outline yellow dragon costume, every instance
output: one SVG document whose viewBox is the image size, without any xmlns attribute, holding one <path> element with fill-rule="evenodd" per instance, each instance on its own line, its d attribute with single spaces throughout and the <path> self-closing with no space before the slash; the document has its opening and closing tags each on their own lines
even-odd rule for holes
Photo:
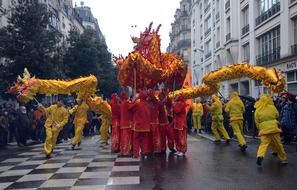
<svg viewBox="0 0 297 190">
<path fill-rule="evenodd" d="M 76 94 L 78 99 L 85 101 L 89 108 L 97 114 L 104 116 L 104 118 L 108 118 L 107 121 L 107 128 L 111 121 L 111 108 L 109 104 L 100 97 L 96 96 L 97 80 L 95 76 L 91 75 L 87 77 L 83 77 L 76 79 L 67 81 L 63 80 L 44 80 L 36 78 L 31 76 L 26 67 L 24 70 L 23 77 L 18 76 L 17 81 L 9 90 L 9 93 L 15 95 L 20 102 L 25 103 L 29 101 L 35 99 L 36 94 L 52 95 L 65 94 L 70 95 L 74 92 Z M 49 151 L 44 150 L 48 153 Z"/>
</svg>

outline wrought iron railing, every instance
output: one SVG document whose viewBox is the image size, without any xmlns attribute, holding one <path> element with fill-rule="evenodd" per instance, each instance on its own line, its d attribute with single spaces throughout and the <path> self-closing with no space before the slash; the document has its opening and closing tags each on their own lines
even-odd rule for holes
<svg viewBox="0 0 297 190">
<path fill-rule="evenodd" d="M 280 47 L 273 49 L 269 51 L 263 52 L 265 53 L 260 54 L 257 56 L 256 57 L 256 64 L 259 65 L 264 65 L 269 64 L 269 63 L 277 60 L 280 59 Z"/>
<path fill-rule="evenodd" d="M 259 16 L 256 19 L 256 26 L 257 26 L 265 21 L 280 11 L 280 2 L 278 2 L 271 7 L 271 8 L 264 12 Z"/>
<path fill-rule="evenodd" d="M 247 25 L 243 27 L 241 32 L 243 32 L 240 34 L 244 35 L 249 32 L 249 24 L 247 24 Z"/>
</svg>

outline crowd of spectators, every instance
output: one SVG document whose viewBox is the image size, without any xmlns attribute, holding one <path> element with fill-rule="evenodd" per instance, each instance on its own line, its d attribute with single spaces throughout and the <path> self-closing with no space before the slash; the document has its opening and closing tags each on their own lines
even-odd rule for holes
<svg viewBox="0 0 297 190">
<path fill-rule="evenodd" d="M 297 99 L 295 99 L 295 96 L 279 95 L 281 96 L 274 97 L 274 102 L 279 112 L 279 126 L 282 131 L 282 142 L 285 144 L 289 144 L 294 141 L 297 142 Z M 245 96 L 240 96 L 245 106 L 244 121 L 244 133 L 249 136 L 256 137 L 258 132 L 254 120 L 254 110 L 255 112 L 254 105 L 256 100 L 251 97 Z M 203 106 L 203 116 L 201 121 L 203 129 L 205 133 L 211 133 L 211 124 L 212 120 L 211 117 L 211 113 L 207 105 L 211 105 L 208 99 L 202 100 Z M 230 137 L 233 137 L 233 132 L 231 127 L 229 124 L 229 119 L 227 114 L 223 110 L 224 120 L 224 126 Z M 192 114 L 190 109 L 188 116 L 188 132 L 192 131 Z M 221 100 L 224 106 L 228 101 L 228 100 L 221 97 Z"/>
<path fill-rule="evenodd" d="M 19 106 L 16 102 L 10 101 L 6 101 L 1 103 L 0 108 L 0 149 L 15 143 L 20 147 L 22 146 L 26 146 L 29 139 L 33 141 L 40 142 L 44 142 L 46 136 L 44 126 L 45 121 L 46 117 L 41 110 L 37 108 L 37 105 L 23 105 Z M 84 136 L 89 136 L 97 134 L 100 126 L 100 121 L 94 113 L 90 111 L 88 114 L 88 122 L 87 122 L 83 132 Z M 68 122 L 63 129 L 60 134 L 58 138 L 58 143 L 65 141 L 69 141 L 74 135 L 73 115 L 70 115 Z M 64 105 L 69 110 L 74 106 L 72 103 Z"/>
</svg>

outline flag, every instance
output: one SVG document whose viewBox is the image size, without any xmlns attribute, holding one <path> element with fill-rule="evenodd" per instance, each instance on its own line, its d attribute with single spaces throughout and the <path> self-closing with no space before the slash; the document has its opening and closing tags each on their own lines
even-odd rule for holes
<svg viewBox="0 0 297 190">
<path fill-rule="evenodd" d="M 191 73 L 190 68 L 188 65 L 187 73 L 182 86 L 182 89 L 191 88 L 192 88 Z M 188 113 L 188 111 L 189 111 L 192 104 L 192 99 L 187 99 L 186 102 L 186 113 Z"/>
</svg>

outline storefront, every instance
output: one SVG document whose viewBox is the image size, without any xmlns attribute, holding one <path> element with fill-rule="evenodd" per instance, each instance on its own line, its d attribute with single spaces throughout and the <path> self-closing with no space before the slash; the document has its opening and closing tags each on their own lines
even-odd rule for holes
<svg viewBox="0 0 297 190">
<path fill-rule="evenodd" d="M 287 85 L 287 91 L 291 92 L 292 93 L 297 94 L 297 61 L 295 61 L 293 62 L 287 63 L 285 68 Z"/>
</svg>

